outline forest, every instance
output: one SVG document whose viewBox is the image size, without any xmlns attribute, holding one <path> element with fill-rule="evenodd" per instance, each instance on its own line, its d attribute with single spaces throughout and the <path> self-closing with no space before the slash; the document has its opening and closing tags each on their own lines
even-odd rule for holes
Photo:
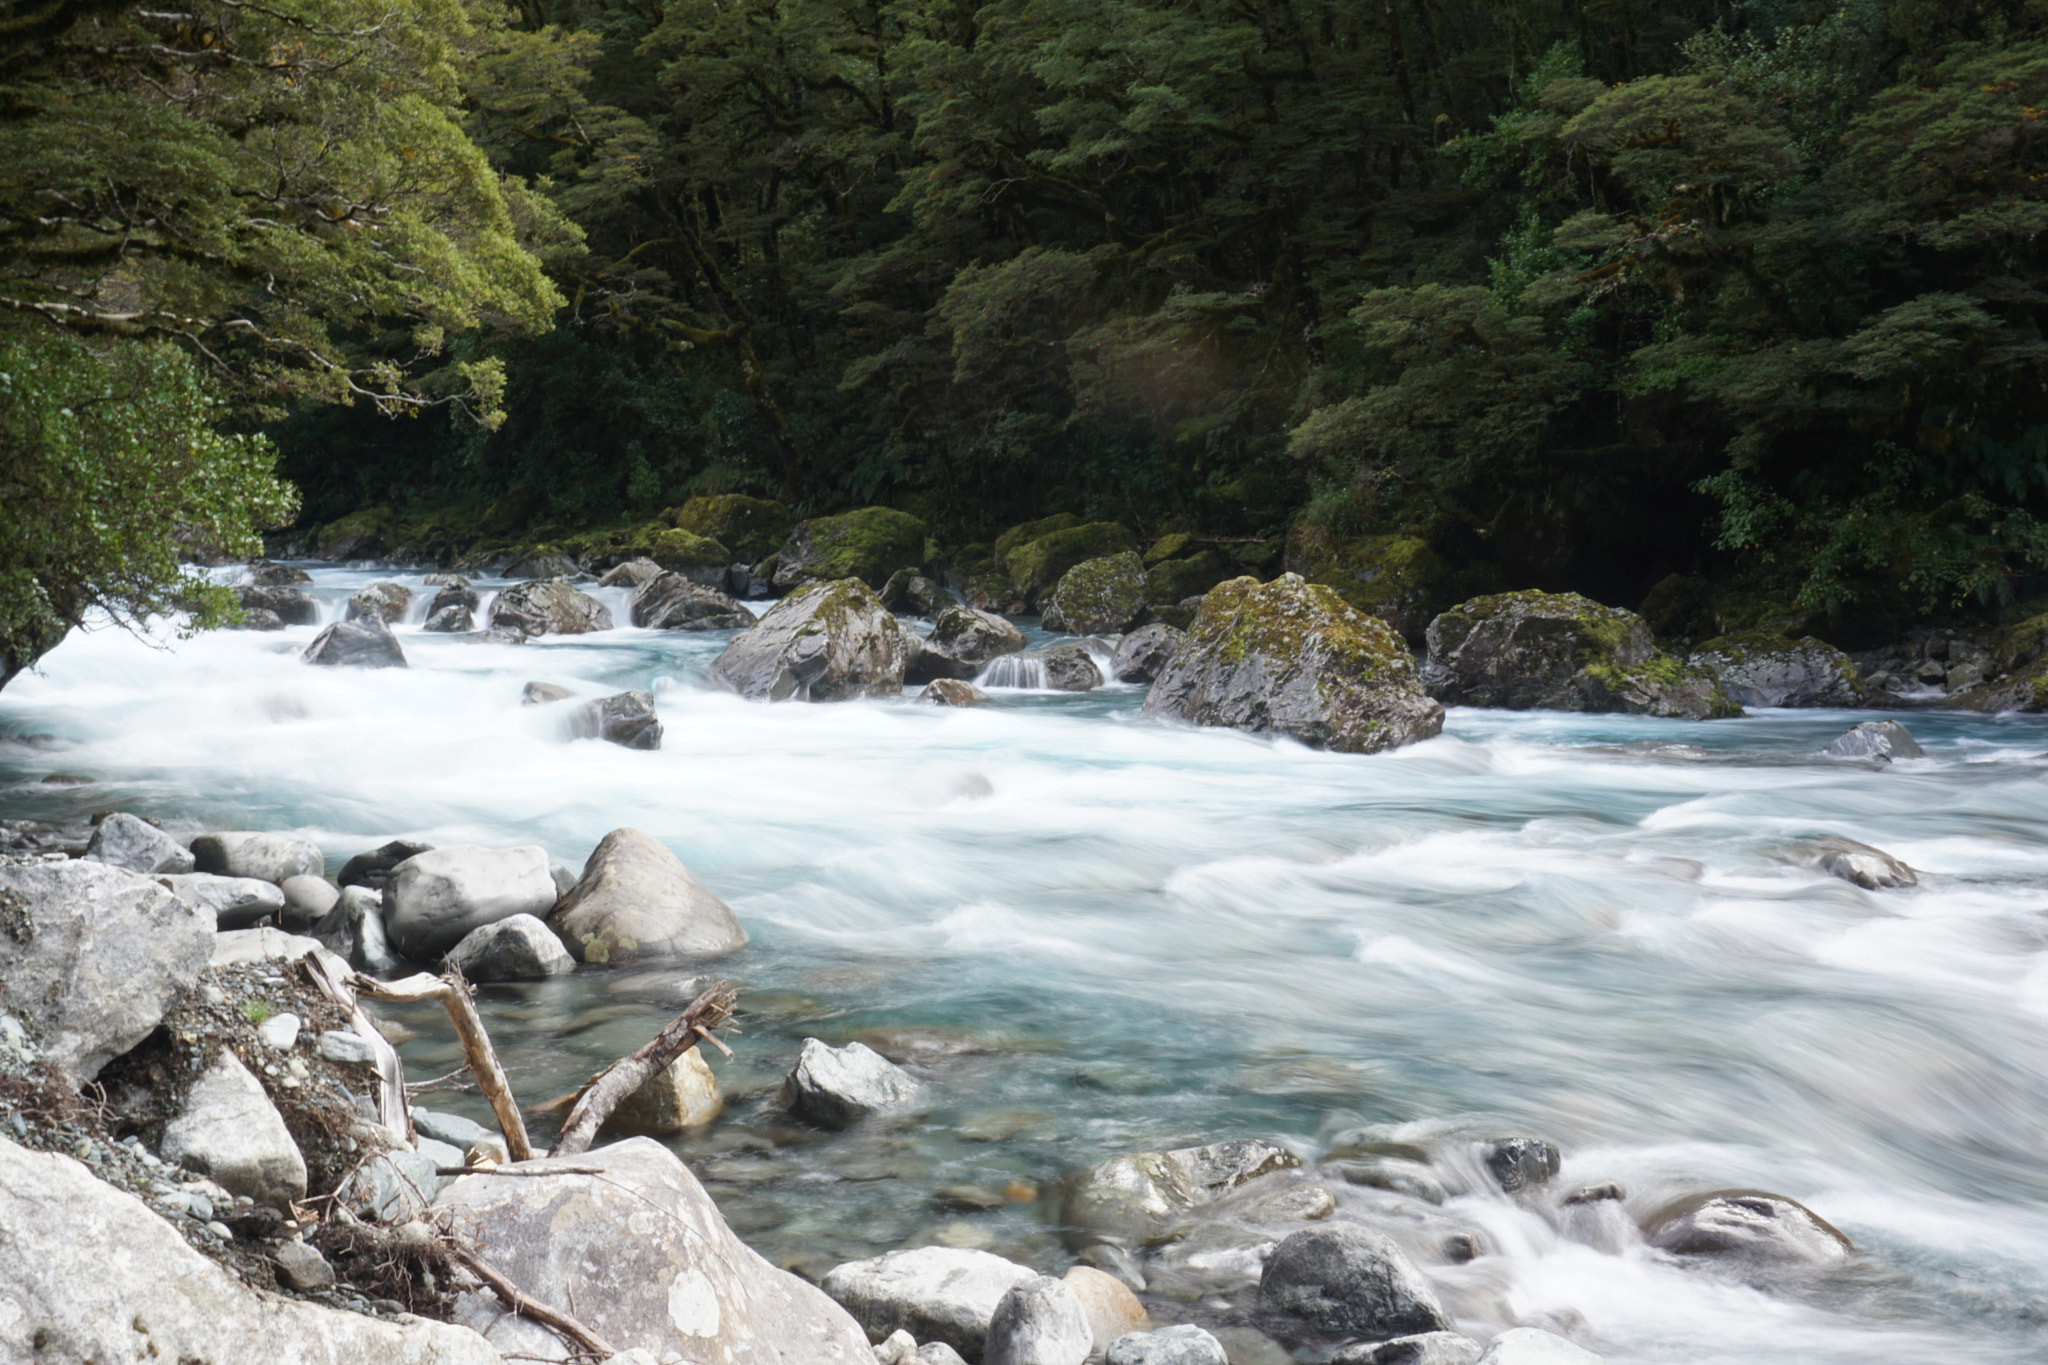
<svg viewBox="0 0 2048 1365">
<path fill-rule="evenodd" d="M 255 531 L 370 516 L 386 549 L 462 550 L 651 521 L 695 495 L 776 498 L 798 517 L 884 504 L 920 517 L 942 556 L 1057 512 L 1207 540 L 1252 565 L 1336 579 L 1404 574 L 1436 601 L 1504 587 L 1585 591 L 1680 639 L 1792 619 L 1856 649 L 1919 621 L 1994 617 L 2041 593 L 2048 561 L 2048 382 L 2042 231 L 2048 224 L 2048 5 L 2035 0 L 995 0 L 520 0 L 199 0 L 173 15 L 102 0 L 16 0 L 0 28 L 0 348 L 5 348 L 0 550 L 2 653 L 84 607 L 168 601 L 170 543 L 250 547 Z"/>
</svg>

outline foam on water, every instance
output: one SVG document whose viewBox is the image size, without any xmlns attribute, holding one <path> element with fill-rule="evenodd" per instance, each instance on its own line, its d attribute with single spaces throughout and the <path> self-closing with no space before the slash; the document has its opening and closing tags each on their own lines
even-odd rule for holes
<svg viewBox="0 0 2048 1365">
<path fill-rule="evenodd" d="M 1576 1313 L 1613 1362 L 2037 1361 L 2048 1355 L 2048 829 L 2048 727 L 2035 717 L 1907 716 L 1930 757 L 1878 769 L 1820 761 L 1816 752 L 1858 715 L 1777 711 L 1704 726 L 1636 718 L 1453 711 L 1442 739 L 1368 759 L 1142 718 L 1140 689 L 1007 693 L 989 707 L 953 711 L 880 701 L 830 706 L 752 705 L 701 684 L 726 635 L 630 629 L 624 593 L 604 591 L 619 630 L 510 646 L 398 627 L 409 670 L 320 670 L 297 658 L 317 628 L 142 641 L 111 629 L 77 634 L 0 696 L 0 733 L 55 737 L 39 747 L 0 742 L 0 796 L 11 815 L 68 816 L 125 806 L 173 825 L 289 829 L 319 841 L 333 862 L 390 838 L 542 846 L 574 867 L 607 830 L 629 824 L 659 836 L 743 917 L 755 944 L 722 968 L 763 1002 L 721 1076 L 742 1127 L 803 1036 L 912 1030 L 955 1058 L 933 1072 L 936 1109 L 910 1130 L 800 1144 L 777 1155 L 792 1174 L 754 1198 L 755 1242 L 774 1254 L 859 1255 L 930 1234 L 935 1185 L 1049 1178 L 1121 1151 L 1255 1134 L 1279 1136 L 1309 1153 L 1341 1127 L 1419 1121 L 1540 1132 L 1565 1147 L 1567 1180 L 1622 1179 L 1638 1200 L 1685 1185 L 1758 1186 L 1804 1200 L 1871 1252 L 1869 1276 L 1825 1293 L 1769 1292 L 1674 1264 L 1628 1241 L 1589 1247 L 1507 1200 L 1461 1197 L 1448 1211 L 1485 1230 L 1497 1254 L 1434 1273 L 1460 1303 L 1506 1303 L 1511 1314 Z M 584 974 L 485 994 L 521 1098 L 548 1099 L 652 1033 L 690 985 L 676 974 Z M 565 738 L 560 708 L 519 704 L 529 678 L 595 697 L 630 687 L 656 690 L 667 735 L 654 754 Z M 1787 842 L 1831 833 L 1881 846 L 1922 871 L 1917 889 L 1869 893 L 1774 856 Z M 1043 1202 L 988 1216 L 1000 1250 L 1053 1265 Z M 993 1108 L 1039 1116 L 1012 1140 L 965 1143 L 954 1126 Z M 406 1060 L 423 1075 L 453 1066 L 453 1046 L 425 1010 Z M 331 616 L 357 587 L 402 573 L 320 568 L 314 586 Z M 1624 749 L 1639 740 L 1698 745 L 1704 758 Z M 95 776 L 89 788 L 41 787 L 52 770 Z"/>
</svg>

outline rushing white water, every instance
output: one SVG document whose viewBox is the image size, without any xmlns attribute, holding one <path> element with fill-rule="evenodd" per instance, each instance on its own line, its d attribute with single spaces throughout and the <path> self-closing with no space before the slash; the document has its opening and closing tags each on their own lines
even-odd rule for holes
<svg viewBox="0 0 2048 1365">
<path fill-rule="evenodd" d="M 1280 1136 L 1311 1156 L 1333 1132 L 1368 1122 L 1543 1133 L 1565 1149 L 1564 1180 L 1618 1179 L 1640 1196 L 1693 1185 L 1767 1188 L 1807 1202 L 1867 1252 L 1858 1275 L 1797 1291 L 1749 1287 L 1633 1248 L 1599 1251 L 1501 1199 L 1456 1198 L 1445 1211 L 1484 1231 L 1494 1254 L 1438 1274 L 1453 1296 L 1479 1284 L 1523 1317 L 1572 1312 L 1613 1362 L 2036 1362 L 2048 1352 L 2048 730 L 2038 718 L 1906 717 L 1930 757 L 1875 770 L 1816 756 L 1853 714 L 1778 711 L 1711 725 L 1538 713 L 1453 712 L 1441 739 L 1367 759 L 1142 718 L 1142 689 L 997 693 L 998 705 L 958 712 L 893 702 L 765 706 L 703 689 L 700 679 L 727 636 L 626 630 L 512 646 L 400 629 L 408 671 L 309 669 L 297 658 L 315 627 L 145 644 L 115 630 L 80 633 L 0 695 L 0 733 L 51 739 L 0 743 L 0 796 L 8 815 L 53 817 L 132 808 L 173 826 L 291 829 L 340 859 L 390 838 L 542 846 L 573 866 L 612 827 L 653 832 L 740 913 L 755 943 L 719 970 L 746 985 L 753 1012 L 723 1075 L 729 1120 L 685 1149 L 709 1162 L 737 1225 L 773 1255 L 839 1258 L 960 1231 L 927 1203 L 939 1185 L 1036 1182 L 1115 1153 L 1248 1135 Z M 650 1035 L 691 987 L 674 973 L 592 974 L 487 992 L 488 1013 L 522 1098 L 551 1097 Z M 937 1107 L 913 1129 L 822 1140 L 777 1129 L 761 1102 L 807 1032 L 835 1041 L 880 1028 L 924 1040 Z M 528 678 L 596 695 L 632 687 L 656 690 L 667 734 L 658 753 L 564 739 L 560 710 L 519 705 Z M 1770 856 L 1787 841 L 1826 833 L 1874 843 L 1923 871 L 1918 889 L 1871 893 Z M 996 1248 L 1051 1268 L 1061 1259 L 1039 1202 L 980 1217 Z M 423 1035 L 404 1050 L 416 1075 L 449 1070 L 456 1054 L 427 1011 L 404 1015 Z M 332 599 L 375 579 L 418 576 L 321 569 L 317 590 Z M 1639 739 L 1701 745 L 1700 757 L 1623 752 Z M 85 788 L 40 785 L 51 771 L 95 777 Z"/>
</svg>

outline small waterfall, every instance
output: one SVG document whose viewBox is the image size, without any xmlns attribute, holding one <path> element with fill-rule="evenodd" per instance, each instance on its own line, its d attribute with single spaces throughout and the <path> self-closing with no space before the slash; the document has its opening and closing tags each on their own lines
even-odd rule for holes
<svg viewBox="0 0 2048 1365">
<path fill-rule="evenodd" d="M 429 609 L 441 588 L 433 586 L 425 586 L 414 590 L 398 624 L 418 627 L 423 624 L 429 615 Z"/>
<path fill-rule="evenodd" d="M 615 627 L 632 626 L 632 603 L 638 589 L 629 585 L 618 585 L 611 587 L 588 585 L 579 589 L 609 609 Z"/>
<path fill-rule="evenodd" d="M 1046 689 L 1048 685 L 1042 654 L 1028 651 L 1003 655 L 990 661 L 976 678 L 975 684 L 984 688 Z"/>
</svg>

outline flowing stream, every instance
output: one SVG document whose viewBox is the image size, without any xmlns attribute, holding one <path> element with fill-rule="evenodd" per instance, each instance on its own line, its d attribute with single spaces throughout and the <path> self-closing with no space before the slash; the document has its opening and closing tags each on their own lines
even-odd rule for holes
<svg viewBox="0 0 2048 1365">
<path fill-rule="evenodd" d="M 1805 1201 L 1868 1253 L 1856 1274 L 1797 1291 L 1745 1284 L 1640 1249 L 1596 1250 L 1501 1199 L 1457 1198 L 1444 1210 L 1484 1230 L 1492 1254 L 1474 1263 L 1518 1316 L 1572 1318 L 1611 1362 L 2037 1362 L 2048 1358 L 2048 728 L 2036 717 L 1905 716 L 1930 757 L 1878 769 L 1819 758 L 1850 712 L 1772 712 L 1706 725 L 1612 716 L 1453 711 L 1442 738 L 1380 757 L 1356 757 L 1143 718 L 1141 688 L 996 692 L 997 705 L 958 712 L 890 702 L 765 706 L 704 689 L 701 679 L 728 635 L 624 629 L 513 646 L 398 628 L 409 670 L 313 669 L 298 660 L 315 627 L 142 641 L 116 629 L 79 632 L 0 696 L 0 796 L 8 815 L 67 819 L 113 807 L 158 816 L 176 831 L 252 827 L 301 833 L 340 861 L 393 837 L 491 845 L 534 843 L 575 868 L 607 830 L 632 825 L 660 838 L 742 917 L 753 944 L 714 969 L 745 989 L 735 1061 L 711 1058 L 729 1102 L 721 1123 L 680 1143 L 742 1232 L 770 1258 L 813 1267 L 930 1239 L 987 1247 L 1056 1271 L 1066 1257 L 1032 1188 L 1117 1153 L 1269 1135 L 1313 1158 L 1334 1133 L 1366 1123 L 1540 1134 L 1561 1144 L 1564 1181 L 1619 1179 L 1635 1196 L 1688 1187 L 1757 1186 Z M 584 971 L 549 983 L 484 988 L 486 1016 L 522 1100 L 551 1099 L 651 1035 L 695 989 L 697 973 Z M 911 1124 L 828 1138 L 779 1123 L 768 1102 L 804 1035 L 885 1044 L 931 1083 L 933 1107 Z M 655 691 L 667 734 L 658 753 L 564 739 L 562 709 L 519 704 L 529 678 L 596 696 L 631 687 Z M 1917 889 L 1870 892 L 1771 856 L 1788 841 L 1830 833 L 1877 845 L 1922 870 Z M 451 1071 L 460 1055 L 433 1011 L 404 1010 L 412 1078 Z M 934 1190 L 965 1184 L 1012 1191 L 1005 1208 L 964 1214 L 935 1207 Z M 367 582 L 419 576 L 318 567 L 314 591 L 333 605 Z M 474 1094 L 438 1106 L 488 1119 Z M 42 784 L 50 772 L 94 777 L 87 787 Z"/>
</svg>

